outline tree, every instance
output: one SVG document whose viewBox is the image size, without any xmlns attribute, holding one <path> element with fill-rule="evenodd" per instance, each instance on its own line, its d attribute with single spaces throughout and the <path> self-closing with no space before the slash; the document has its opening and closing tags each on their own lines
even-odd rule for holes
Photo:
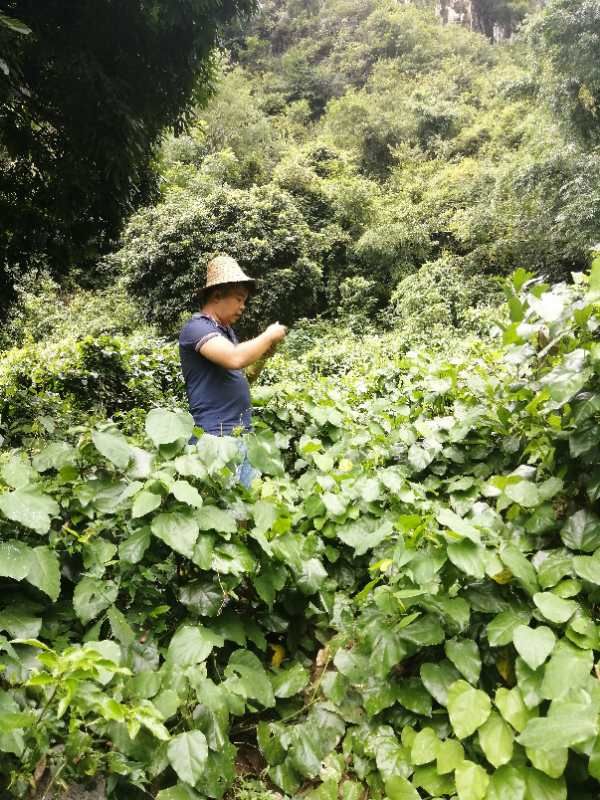
<svg viewBox="0 0 600 800">
<path fill-rule="evenodd" d="M 141 313 L 165 332 L 177 331 L 181 314 L 199 309 L 199 292 L 205 281 L 207 262 L 216 255 L 226 253 L 236 258 L 248 274 L 258 279 L 258 290 L 239 329 L 244 334 L 256 332 L 260 326 L 277 319 L 288 324 L 300 316 L 313 314 L 319 307 L 319 296 L 323 291 L 322 276 L 319 264 L 322 260 L 322 237 L 312 232 L 291 194 L 271 184 L 250 189 L 237 189 L 207 183 L 202 186 L 170 191 L 162 202 L 133 216 L 125 231 L 123 248 L 112 257 L 116 267 L 127 273 L 129 291 L 141 302 Z"/>
<path fill-rule="evenodd" d="M 9 0 L 3 11 L 33 31 L 27 36 L 5 23 L 0 28 L 3 79 L 0 86 L 0 214 L 3 222 L 0 239 L 0 311 L 5 310 L 12 296 L 13 282 L 33 267 L 44 263 L 57 275 L 77 265 L 86 268 L 114 239 L 127 212 L 152 194 L 154 178 L 149 168 L 155 147 L 165 127 L 183 126 L 193 102 L 201 102 L 210 90 L 213 68 L 213 51 L 219 27 L 235 15 L 252 11 L 255 0 L 76 0 Z"/>
<path fill-rule="evenodd" d="M 550 82 L 555 107 L 559 113 L 567 118 L 575 132 L 588 144 L 600 144 L 600 61 L 598 57 L 598 49 L 600 41 L 600 0 L 554 0 L 539 19 L 531 26 L 532 41 L 536 44 L 542 60 L 548 60 L 552 71 Z"/>
</svg>

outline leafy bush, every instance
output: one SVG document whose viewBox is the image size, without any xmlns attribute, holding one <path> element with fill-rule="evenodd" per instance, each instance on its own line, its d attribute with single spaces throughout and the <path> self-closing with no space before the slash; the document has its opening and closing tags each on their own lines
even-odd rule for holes
<svg viewBox="0 0 600 800">
<path fill-rule="evenodd" d="M 533 20 L 530 30 L 531 40 L 537 48 L 541 64 L 550 63 L 550 85 L 556 110 L 569 121 L 574 131 L 588 144 L 598 144 L 600 140 L 600 128 L 597 111 L 600 100 L 600 70 L 597 57 L 597 33 L 600 22 L 600 4 L 595 0 L 553 0 L 539 17 Z"/>
<path fill-rule="evenodd" d="M 156 208 L 145 210 L 133 218 L 125 234 L 124 247 L 116 256 L 127 272 L 130 290 L 145 303 L 141 313 L 167 330 L 174 330 L 182 314 L 197 309 L 199 292 L 205 281 L 206 264 L 214 255 L 224 252 L 237 258 L 244 269 L 258 281 L 258 290 L 245 319 L 246 330 L 254 330 L 266 321 L 288 322 L 299 316 L 310 314 L 315 308 L 322 287 L 320 269 L 317 264 L 320 241 L 311 231 L 290 194 L 271 185 L 248 190 L 216 187 L 202 195 L 183 190 L 171 192 Z"/>
<path fill-rule="evenodd" d="M 44 341 L 4 353 L 0 368 L 0 432 L 5 446 L 64 430 L 70 426 L 113 415 L 122 419 L 126 430 L 132 432 L 138 429 L 140 414 L 156 405 L 170 405 L 182 400 L 184 393 L 177 352 L 173 345 L 143 333 L 128 338 L 104 335 L 86 336 L 79 340 L 72 337 L 61 342 Z"/>
<path fill-rule="evenodd" d="M 63 290 L 46 272 L 38 275 L 30 275 L 17 289 L 18 300 L 11 310 L 6 325 L 0 335 L 0 350 L 26 344 L 56 342 L 75 337 L 121 334 L 128 334 L 143 328 L 137 309 L 120 284 L 94 291 L 82 289 Z"/>
<path fill-rule="evenodd" d="M 174 165 L 184 163 L 207 169 L 206 158 L 213 154 L 228 153 L 234 156 L 236 168 L 227 174 L 229 184 L 244 187 L 268 182 L 268 176 L 279 157 L 282 146 L 281 137 L 265 113 L 260 110 L 252 93 L 253 87 L 240 68 L 235 68 L 220 76 L 217 93 L 206 109 L 199 110 L 194 127 L 183 137 L 169 139 L 163 148 L 161 170 L 168 184 L 173 180 L 172 169 Z"/>
<path fill-rule="evenodd" d="M 3 80 L 0 89 L 0 309 L 3 316 L 14 299 L 13 286 L 29 272 L 47 264 L 53 275 L 72 273 L 76 267 L 93 272 L 97 258 L 113 244 L 128 213 L 153 195 L 156 178 L 150 165 L 165 128 L 182 126 L 189 119 L 191 103 L 206 101 L 215 71 L 214 51 L 220 27 L 239 14 L 249 14 L 256 8 L 252 0 L 189 1 L 182 4 L 157 0 L 150 5 L 102 2 L 89 6 L 80 3 L 65 17 L 62 0 L 48 0 L 37 8 L 16 0 L 3 3 L 4 18 L 17 17 L 12 27 L 0 26 Z"/>
<path fill-rule="evenodd" d="M 408 276 L 399 282 L 392 295 L 391 308 L 397 326 L 414 341 L 419 336 L 424 343 L 440 335 L 445 338 L 449 330 L 468 330 L 472 335 L 477 312 L 486 307 L 493 308 L 497 303 L 500 292 L 498 280 L 468 271 L 458 258 L 443 257 L 438 260 L 424 264 L 415 275 Z"/>
<path fill-rule="evenodd" d="M 271 779 L 287 796 L 301 791 L 311 800 L 437 796 L 476 799 L 596 797 L 599 705 L 594 659 L 600 647 L 597 618 L 600 473 L 599 375 L 600 264 L 597 260 L 589 284 L 545 286 L 521 270 L 506 288 L 510 317 L 500 343 L 432 354 L 423 349 L 392 356 L 356 347 L 356 370 L 327 378 L 289 365 L 288 378 L 257 391 L 257 430 L 247 440 L 248 456 L 260 475 L 248 491 L 234 479 L 241 453 L 236 439 L 201 436 L 197 446 L 185 445 L 194 425 L 188 414 L 155 408 L 146 418 L 144 430 L 128 439 L 113 425 L 83 426 L 61 440 L 4 454 L 0 470 L 0 572 L 12 602 L 1 610 L 0 739 L 3 791 L 20 797 L 48 773 L 56 783 L 107 774 L 109 794 L 125 798 L 137 787 L 162 799 L 221 797 L 234 780 L 237 747 L 259 745 Z"/>
</svg>

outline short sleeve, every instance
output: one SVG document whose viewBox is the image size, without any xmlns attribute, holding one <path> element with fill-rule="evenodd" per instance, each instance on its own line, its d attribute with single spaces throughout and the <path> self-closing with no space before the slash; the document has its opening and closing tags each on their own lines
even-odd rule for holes
<svg viewBox="0 0 600 800">
<path fill-rule="evenodd" d="M 216 336 L 222 335 L 215 322 L 206 317 L 198 317 L 191 320 L 187 323 L 181 332 L 179 342 L 182 348 L 194 350 L 198 352 L 202 345 L 210 339 Z"/>
</svg>

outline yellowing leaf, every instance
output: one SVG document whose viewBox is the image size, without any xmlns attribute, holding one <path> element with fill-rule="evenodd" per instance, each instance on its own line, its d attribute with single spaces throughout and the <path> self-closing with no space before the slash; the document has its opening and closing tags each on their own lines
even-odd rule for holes
<svg viewBox="0 0 600 800">
<path fill-rule="evenodd" d="M 286 650 L 282 645 L 278 644 L 269 644 L 273 651 L 273 654 L 271 658 L 271 666 L 278 669 L 285 658 L 286 654 Z"/>
</svg>

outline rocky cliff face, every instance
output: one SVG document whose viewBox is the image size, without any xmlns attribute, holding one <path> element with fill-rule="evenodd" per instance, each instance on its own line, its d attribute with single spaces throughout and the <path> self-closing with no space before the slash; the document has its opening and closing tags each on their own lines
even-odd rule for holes
<svg viewBox="0 0 600 800">
<path fill-rule="evenodd" d="M 546 0 L 437 0 L 437 10 L 442 20 L 446 23 L 462 24 L 472 30 L 480 32 L 493 41 L 509 38 L 514 32 L 527 13 L 531 13 L 545 5 Z"/>
</svg>

